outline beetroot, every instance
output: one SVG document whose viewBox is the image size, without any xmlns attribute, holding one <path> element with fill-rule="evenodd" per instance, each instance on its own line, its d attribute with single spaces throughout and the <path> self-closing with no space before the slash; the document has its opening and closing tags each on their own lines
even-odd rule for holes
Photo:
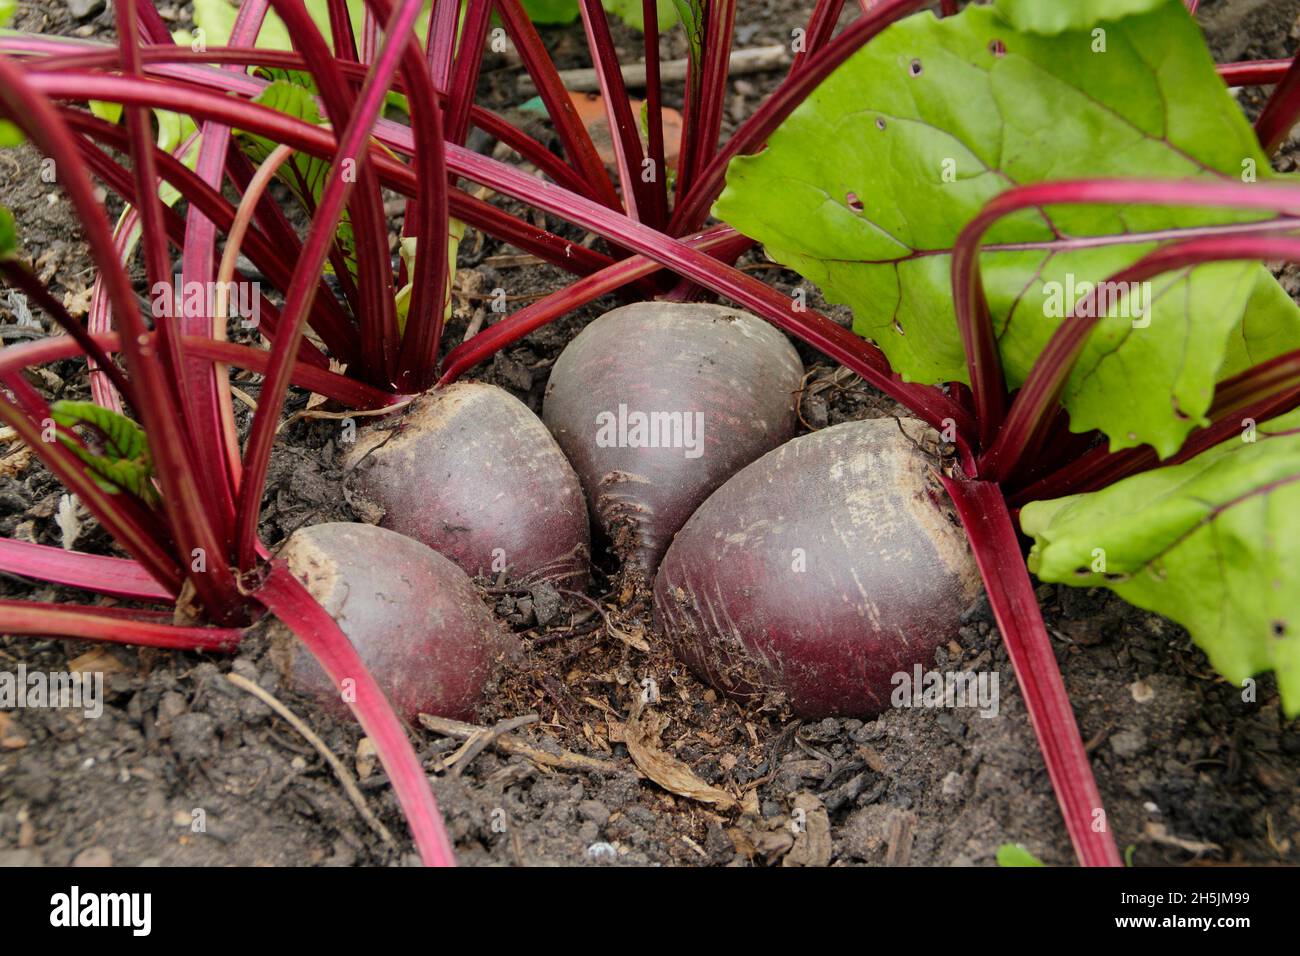
<svg viewBox="0 0 1300 956">
<path fill-rule="evenodd" d="M 463 570 L 423 544 L 383 528 L 357 523 L 327 523 L 297 530 L 280 551 L 291 571 L 339 625 L 400 715 L 410 722 L 421 712 L 457 719 L 470 719 L 499 661 L 511 646 Z M 342 717 L 348 686 L 335 687 L 317 662 L 283 626 L 277 626 L 271 653 L 291 686 Z"/>
<path fill-rule="evenodd" d="M 961 615 L 980 590 L 978 570 L 927 456 L 902 434 L 893 418 L 841 424 L 791 441 L 742 470 L 712 495 L 679 532 L 660 567 L 654 590 L 655 624 L 694 671 L 723 692 L 741 699 L 786 703 L 802 718 L 875 715 L 889 706 L 894 674 L 932 665 L 935 649 L 956 637 Z M 914 439 L 928 431 L 921 422 L 905 419 L 901 424 Z"/>
<path fill-rule="evenodd" d="M 707 496 L 737 470 L 792 436 L 796 425 L 795 397 L 804 372 L 795 350 L 778 330 L 753 315 L 720 306 L 688 303 L 643 302 L 613 310 L 589 325 L 568 345 L 555 364 L 546 391 L 542 416 L 578 473 L 595 516 L 629 569 L 648 579 L 679 528 Z"/>
<path fill-rule="evenodd" d="M 355 490 L 386 510 L 381 525 L 426 544 L 457 563 L 468 574 L 494 577 L 504 569 L 513 580 L 528 582 L 546 580 L 565 587 L 582 588 L 588 581 L 590 545 L 587 511 L 577 476 L 545 426 L 522 402 L 493 385 L 472 383 L 457 383 L 417 399 L 397 430 L 370 429 L 362 435 L 344 463 L 355 472 Z"/>
</svg>

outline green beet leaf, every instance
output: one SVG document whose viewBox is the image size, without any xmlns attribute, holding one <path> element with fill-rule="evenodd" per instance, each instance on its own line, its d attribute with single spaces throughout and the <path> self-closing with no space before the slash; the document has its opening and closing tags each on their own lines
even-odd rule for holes
<svg viewBox="0 0 1300 956">
<path fill-rule="evenodd" d="M 579 15 L 579 8 L 577 0 L 522 0 L 523 9 L 534 23 L 546 25 L 572 23 Z"/>
<path fill-rule="evenodd" d="M 1119 19 L 1136 14 L 1146 13 L 1160 6 L 1165 0 L 994 0 L 994 5 L 1008 22 L 1022 32 L 1052 35 L 1067 31 L 1095 28 L 1100 21 Z"/>
<path fill-rule="evenodd" d="M 448 240 L 447 244 L 448 270 L 448 280 L 443 313 L 444 320 L 450 320 L 452 313 L 452 289 L 457 267 L 457 259 L 459 246 L 464 237 L 466 226 L 464 222 L 453 217 L 448 219 Z M 404 333 L 414 286 L 410 281 L 396 293 L 395 300 L 399 332 Z M 408 276 L 414 275 L 419 240 L 411 236 L 400 240 L 399 252 Z"/>
<path fill-rule="evenodd" d="M 690 81 L 692 90 L 698 91 L 700 78 L 702 71 L 704 35 L 705 25 L 705 9 L 704 0 L 673 0 L 677 15 L 683 25 L 690 51 Z"/>
<path fill-rule="evenodd" d="M 100 487 L 111 493 L 128 492 L 151 506 L 157 503 L 158 497 L 153 482 L 153 464 L 147 436 L 139 425 L 122 415 L 91 402 L 81 401 L 59 401 L 50 406 L 52 420 L 64 428 L 77 432 L 84 439 L 79 442 L 60 432 L 58 439 L 81 460 Z"/>
<path fill-rule="evenodd" d="M 641 0 L 604 0 L 603 5 L 607 12 L 617 16 L 627 24 L 644 33 L 644 12 Z M 657 25 L 660 31 L 670 29 L 678 20 L 677 4 L 672 0 L 657 0 Z"/>
<path fill-rule="evenodd" d="M 1255 285 L 1245 311 L 1243 321 L 1234 326 L 1227 343 L 1225 359 L 1218 378 L 1223 380 L 1297 348 L 1300 338 L 1300 312 L 1287 292 L 1271 275 L 1257 272 Z"/>
<path fill-rule="evenodd" d="M 7 120 L 0 120 L 0 148 L 8 148 L 20 145 L 25 142 L 25 137 L 19 127 L 15 124 Z"/>
<path fill-rule="evenodd" d="M 319 203 L 330 169 L 329 161 L 300 152 L 296 152 L 279 167 L 275 177 L 286 184 L 296 199 L 309 213 L 313 213 Z M 253 102 L 315 125 L 325 125 L 312 89 L 292 79 L 274 79 Z M 236 137 L 254 165 L 262 163 L 277 146 L 274 142 L 260 135 L 239 131 Z M 350 272 L 356 276 L 355 239 L 346 209 L 339 221 L 336 237 Z"/>
<path fill-rule="evenodd" d="M 0 261 L 14 255 L 17 249 L 17 236 L 16 223 L 12 212 L 4 206 L 0 206 Z"/>
<path fill-rule="evenodd" d="M 1021 529 L 1035 540 L 1029 559 L 1030 568 L 1044 581 L 1109 588 L 1131 603 L 1182 623 L 1219 672 L 1238 685 L 1259 672 L 1274 670 L 1287 714 L 1300 714 L 1300 409 L 1265 423 L 1245 422 L 1241 434 L 1183 463 L 1132 476 L 1098 492 L 1027 504 L 1020 513 Z"/>
<path fill-rule="evenodd" d="M 567 24 L 577 19 L 581 13 L 578 0 L 522 0 L 523 8 L 533 22 L 541 24 Z M 641 0 L 604 0 L 603 5 L 607 13 L 617 16 L 626 23 L 638 30 L 644 31 L 644 20 Z M 674 0 L 657 0 L 657 20 L 660 31 L 668 29 L 677 22 L 678 16 Z"/>
<path fill-rule="evenodd" d="M 1020 845 L 1007 843 L 1000 845 L 996 853 L 996 861 L 1000 867 L 1044 867 L 1043 863 L 1033 854 Z"/>
<path fill-rule="evenodd" d="M 775 133 L 762 153 L 733 160 L 716 215 L 765 245 L 769 255 L 818 284 L 830 301 L 853 307 L 855 331 L 877 343 L 905 379 L 930 383 L 968 379 L 952 305 L 949 255 L 960 231 L 990 199 L 1014 185 L 1073 178 L 1126 177 L 1269 177 L 1268 163 L 1238 106 L 1226 92 L 1198 29 L 1178 0 L 1165 0 L 1146 13 L 1105 22 L 1102 34 L 1080 29 L 1049 36 L 1019 31 L 996 9 L 973 5 L 944 20 L 924 12 L 890 27 L 845 63 Z M 1300 311 L 1261 265 L 1225 262 L 1173 273 L 1110 302 L 1062 396 L 1074 431 L 1103 430 L 1115 449 L 1147 443 L 1167 458 L 1204 419 L 1218 378 L 1263 333 L 1262 352 L 1300 347 Z M 980 269 L 1010 386 L 1020 386 L 1046 342 L 1088 285 L 1104 280 L 1157 246 L 1128 239 L 1131 233 L 1263 218 L 1259 212 L 1133 206 L 1056 206 L 1007 217 L 986 234 Z M 1063 237 L 1115 238 L 1086 248 L 1060 248 Z M 1114 0 L 1082 6 L 1119 12 L 1125 7 Z M 1239 331 L 1248 302 L 1253 308 L 1248 331 Z M 1010 5 L 1022 21 L 1032 8 Z"/>
<path fill-rule="evenodd" d="M 194 0 L 194 22 L 203 33 L 195 35 L 208 47 L 225 45 L 231 36 L 239 4 L 233 0 Z M 273 12 L 268 12 L 256 42 L 259 48 L 287 51 L 294 49 L 290 35 L 283 21 Z M 327 41 L 332 41 L 329 17 L 328 0 L 305 0 L 306 9 Z M 365 10 L 364 0 L 348 0 L 347 4 L 354 37 L 359 41 L 362 34 Z M 432 0 L 425 0 L 424 7 L 415 24 L 416 35 L 422 39 L 427 35 L 428 21 L 432 7 Z"/>
</svg>

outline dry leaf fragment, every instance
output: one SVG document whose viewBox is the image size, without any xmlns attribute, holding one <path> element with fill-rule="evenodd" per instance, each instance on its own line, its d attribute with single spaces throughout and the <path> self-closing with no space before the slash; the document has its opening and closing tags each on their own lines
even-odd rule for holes
<svg viewBox="0 0 1300 956">
<path fill-rule="evenodd" d="M 883 773 L 886 768 L 886 763 L 883 757 L 873 748 L 867 745 L 859 745 L 857 749 L 869 769 L 877 773 Z"/>
<path fill-rule="evenodd" d="M 69 670 L 74 673 L 122 673 L 128 670 L 127 665 L 123 664 L 112 650 L 106 647 L 96 647 L 76 657 L 69 662 Z"/>
<path fill-rule="evenodd" d="M 615 625 L 611 619 L 607 619 L 606 629 L 610 636 L 643 653 L 650 653 L 650 647 L 644 636 L 644 628 L 638 627 L 628 630 L 621 629 Z"/>
<path fill-rule="evenodd" d="M 886 825 L 886 838 L 888 845 L 886 860 L 886 866 L 908 866 L 910 862 L 916 818 L 912 812 L 899 810 L 891 813 Z"/>
<path fill-rule="evenodd" d="M 1147 823 L 1144 829 L 1145 838 L 1154 843 L 1174 847 L 1199 856 L 1205 853 L 1221 851 L 1221 847 L 1217 844 L 1186 839 L 1169 833 L 1165 824 L 1153 821 Z"/>
<path fill-rule="evenodd" d="M 789 853 L 782 859 L 782 866 L 825 866 L 829 864 L 832 852 L 829 817 L 823 803 L 811 792 L 803 791 L 795 795 L 792 828 L 794 832 L 794 843 Z"/>
<path fill-rule="evenodd" d="M 789 852 L 794 845 L 794 837 L 787 828 L 783 827 L 779 829 L 757 833 L 754 840 L 754 846 L 757 852 L 769 857 L 775 857 Z"/>
<path fill-rule="evenodd" d="M 16 477 L 24 473 L 32 461 L 32 451 L 24 445 L 0 459 L 0 476 L 7 477 Z"/>
<path fill-rule="evenodd" d="M 751 860 L 757 851 L 744 829 L 740 827 L 728 828 L 725 832 L 737 853 Z"/>
<path fill-rule="evenodd" d="M 607 738 L 610 743 L 626 743 L 626 724 L 611 718 L 606 721 L 607 729 Z"/>
<path fill-rule="evenodd" d="M 70 292 L 65 293 L 63 300 L 64 307 L 72 317 L 80 317 L 88 313 L 92 300 L 93 288 L 84 288 L 76 293 Z"/>
<path fill-rule="evenodd" d="M 11 750 L 21 749 L 27 746 L 29 742 L 26 736 L 22 733 L 15 720 L 7 713 L 0 711 L 0 749 Z"/>
<path fill-rule="evenodd" d="M 637 768 L 650 779 L 672 793 L 725 810 L 737 807 L 737 801 L 732 795 L 708 784 L 697 776 L 686 764 L 664 752 L 660 747 L 659 734 L 663 726 L 657 713 L 651 710 L 643 709 L 632 714 L 625 728 L 625 743 Z"/>
</svg>

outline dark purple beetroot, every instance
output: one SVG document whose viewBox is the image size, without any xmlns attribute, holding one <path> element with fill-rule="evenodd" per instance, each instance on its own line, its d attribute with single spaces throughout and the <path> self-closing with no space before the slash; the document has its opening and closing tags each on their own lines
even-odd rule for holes
<svg viewBox="0 0 1300 956">
<path fill-rule="evenodd" d="M 464 571 L 432 549 L 393 531 L 360 523 L 327 523 L 297 530 L 280 551 L 293 573 L 339 625 L 400 716 L 411 722 L 421 712 L 462 720 L 471 718 L 497 665 L 511 647 L 511 640 L 501 631 Z M 342 717 L 348 711 L 343 698 L 349 688 L 335 687 L 315 660 L 284 627 L 276 627 L 272 654 L 292 687 Z"/>
<path fill-rule="evenodd" d="M 741 699 L 788 703 L 797 716 L 871 716 L 889 707 L 894 674 L 933 666 L 935 649 L 956 637 L 961 615 L 980 590 L 978 570 L 941 487 L 932 477 L 930 460 L 901 434 L 894 418 L 841 424 L 788 442 L 739 472 L 708 499 L 677 535 L 660 567 L 654 589 L 654 621 L 689 667 L 720 690 Z M 919 438 L 927 431 L 922 422 L 903 420 L 908 435 Z"/>
<path fill-rule="evenodd" d="M 675 533 L 707 496 L 739 469 L 793 436 L 797 424 L 795 401 L 804 371 L 795 350 L 778 330 L 755 316 L 715 304 L 644 302 L 612 310 L 588 326 L 564 350 L 550 375 L 542 416 L 579 475 L 596 519 L 630 569 L 649 579 Z"/>
<path fill-rule="evenodd" d="M 348 455 L 344 466 L 354 470 L 353 488 L 386 510 L 381 525 L 425 544 L 454 561 L 471 576 L 495 577 L 504 569 L 512 580 L 524 582 L 547 580 L 564 587 L 584 588 L 588 580 L 590 544 L 587 510 L 577 475 L 544 425 L 523 403 L 501 389 L 486 383 L 457 383 L 419 398 L 395 430 L 368 429 Z"/>
</svg>

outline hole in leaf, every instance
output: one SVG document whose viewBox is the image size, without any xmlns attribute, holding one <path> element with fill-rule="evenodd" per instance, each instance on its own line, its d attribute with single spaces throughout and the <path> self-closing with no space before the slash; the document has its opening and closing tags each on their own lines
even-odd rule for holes
<svg viewBox="0 0 1300 956">
<path fill-rule="evenodd" d="M 875 122 L 878 129 L 882 130 L 882 131 L 886 129 L 886 123 L 883 117 L 877 117 Z"/>
<path fill-rule="evenodd" d="M 1286 622 L 1278 620 L 1271 623 L 1271 632 L 1274 637 L 1280 639 L 1285 637 L 1287 633 L 1287 627 Z"/>
<path fill-rule="evenodd" d="M 994 56 L 999 57 L 1004 56 L 1007 52 L 1005 44 L 999 39 L 992 39 L 989 44 L 989 50 Z"/>
<path fill-rule="evenodd" d="M 909 65 L 909 74 L 914 77 L 922 74 L 923 70 L 922 64 L 919 58 L 913 58 Z"/>
<path fill-rule="evenodd" d="M 862 212 L 865 206 L 855 192 L 849 191 L 845 197 L 845 201 L 849 208 L 856 212 Z"/>
<path fill-rule="evenodd" d="M 1074 572 L 1077 577 L 1090 577 L 1092 573 L 1089 567 L 1078 567 Z"/>
</svg>

